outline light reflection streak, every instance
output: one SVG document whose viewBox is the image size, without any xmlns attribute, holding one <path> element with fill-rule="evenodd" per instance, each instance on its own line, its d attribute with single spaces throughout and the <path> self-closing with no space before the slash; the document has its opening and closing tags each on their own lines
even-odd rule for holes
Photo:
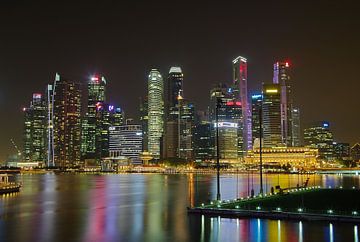
<svg viewBox="0 0 360 242">
<path fill-rule="evenodd" d="M 300 221 L 299 224 L 299 242 L 303 242 L 303 228 L 302 221 Z"/>
<path fill-rule="evenodd" d="M 330 222 L 329 227 L 329 232 L 330 242 L 333 242 L 334 241 L 333 236 L 333 226 Z"/>
<path fill-rule="evenodd" d="M 278 225 L 278 241 L 281 242 L 281 221 L 280 220 L 276 221 L 279 223 L 277 223 Z"/>
<path fill-rule="evenodd" d="M 354 227 L 354 242 L 359 242 L 358 233 L 358 227 L 356 224 Z"/>
</svg>

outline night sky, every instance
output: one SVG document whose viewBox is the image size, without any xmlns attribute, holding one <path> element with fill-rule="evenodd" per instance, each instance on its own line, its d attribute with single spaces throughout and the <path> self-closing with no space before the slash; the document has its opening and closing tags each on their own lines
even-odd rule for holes
<svg viewBox="0 0 360 242">
<path fill-rule="evenodd" d="M 240 54 L 248 59 L 248 84 L 250 93 L 260 89 L 262 82 L 271 82 L 273 62 L 280 59 L 289 60 L 293 69 L 292 84 L 295 104 L 301 108 L 303 126 L 307 123 L 319 120 L 329 120 L 337 142 L 353 142 L 360 141 L 359 119 L 360 61 L 360 16 L 356 1 L 295 1 L 269 1 L 218 1 L 214 2 L 154 1 L 129 0 L 123 1 L 55 1 L 0 0 L 0 128 L 0 161 L 15 151 L 10 142 L 11 137 L 22 147 L 23 114 L 21 108 L 29 105 L 33 92 L 43 92 L 47 83 L 53 82 L 55 72 L 86 84 L 87 77 L 93 73 L 102 73 L 108 80 L 108 102 L 121 105 L 128 116 L 136 117 L 138 113 L 138 98 L 146 93 L 147 74 L 151 68 L 159 68 L 165 77 L 170 67 L 174 65 L 182 66 L 184 74 L 184 97 L 194 101 L 198 109 L 204 109 L 209 99 L 209 91 L 213 84 L 220 82 L 230 82 L 232 75 L 231 60 Z"/>
</svg>

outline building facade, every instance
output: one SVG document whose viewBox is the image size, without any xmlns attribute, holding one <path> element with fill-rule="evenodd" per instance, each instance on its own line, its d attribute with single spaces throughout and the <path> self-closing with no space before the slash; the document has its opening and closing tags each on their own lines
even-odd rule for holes
<svg viewBox="0 0 360 242">
<path fill-rule="evenodd" d="M 109 127 L 109 156 L 115 158 L 122 156 L 130 159 L 133 163 L 137 163 L 141 161 L 139 157 L 142 151 L 142 147 L 143 141 L 142 134 L 141 125 L 127 124 L 120 126 L 113 126 Z"/>
<path fill-rule="evenodd" d="M 160 159 L 161 149 L 160 151 L 161 144 L 161 140 L 163 135 L 164 127 L 164 120 L 163 122 L 164 114 L 164 100 L 163 102 L 164 90 L 163 79 L 160 73 L 157 69 L 152 69 L 148 77 L 148 149 L 152 156 L 156 159 Z"/>
<path fill-rule="evenodd" d="M 79 166 L 80 165 L 81 131 L 81 87 L 80 83 L 61 78 L 58 76 L 55 81 L 54 85 L 53 104 L 54 134 L 54 158 L 55 166 L 63 168 Z"/>
<path fill-rule="evenodd" d="M 232 61 L 233 67 L 233 89 L 234 97 L 240 101 L 242 105 L 243 123 L 242 131 L 243 133 L 243 137 L 242 139 L 244 144 L 243 147 L 243 153 L 246 153 L 247 151 L 252 149 L 252 131 L 251 124 L 252 126 L 251 115 L 251 109 L 248 98 L 247 79 L 247 59 L 240 56 Z"/>
<path fill-rule="evenodd" d="M 46 146 L 47 128 L 47 111 L 46 102 L 42 94 L 36 93 L 32 95 L 32 100 L 29 107 L 23 109 L 24 113 L 24 147 L 23 156 L 25 162 L 38 162 L 46 166 L 47 164 L 47 150 Z"/>
<path fill-rule="evenodd" d="M 285 146 L 284 145 L 282 137 L 281 120 L 281 90 L 280 85 L 276 84 L 263 84 L 263 100 L 262 107 L 263 113 L 262 117 L 263 121 L 263 139 L 264 147 L 269 148 L 281 146 Z"/>
<path fill-rule="evenodd" d="M 333 161 L 334 157 L 333 152 L 333 135 L 330 129 L 330 125 L 328 121 L 324 121 L 320 122 L 317 122 L 312 124 L 308 127 L 304 129 L 304 143 L 306 147 L 315 148 L 317 148 L 319 152 L 319 158 L 322 160 L 329 161 Z"/>
</svg>

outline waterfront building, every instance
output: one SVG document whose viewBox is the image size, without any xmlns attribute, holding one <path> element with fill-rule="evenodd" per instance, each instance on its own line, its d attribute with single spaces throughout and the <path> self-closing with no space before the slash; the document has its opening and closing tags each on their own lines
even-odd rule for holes
<svg viewBox="0 0 360 242">
<path fill-rule="evenodd" d="M 223 84 L 220 84 L 210 91 L 210 121 L 212 124 L 212 136 L 213 142 L 216 146 L 216 109 L 218 114 L 219 136 L 219 148 L 220 152 L 219 157 L 224 160 L 235 162 L 244 157 L 245 153 L 243 137 L 244 133 L 243 132 L 244 125 L 242 112 L 243 110 L 241 100 L 236 99 L 232 89 Z"/>
<path fill-rule="evenodd" d="M 147 96 L 144 98 L 140 98 L 140 124 L 142 128 L 143 136 L 143 151 L 146 152 L 148 151 L 148 98 Z"/>
<path fill-rule="evenodd" d="M 314 148 L 304 147 L 274 147 L 270 148 L 262 148 L 262 162 L 264 166 L 270 167 L 272 166 L 277 167 L 291 165 L 292 167 L 303 168 L 317 167 L 318 149 Z M 260 160 L 260 148 L 255 148 L 254 150 L 249 152 L 245 160 L 247 163 L 254 164 L 259 164 Z"/>
<path fill-rule="evenodd" d="M 260 116 L 261 118 L 260 112 L 262 112 L 262 94 L 258 93 L 251 96 L 251 103 L 252 111 L 251 109 L 252 117 L 252 131 L 253 147 L 257 147 L 260 141 L 260 126 L 261 122 L 260 121 Z"/>
<path fill-rule="evenodd" d="M 333 151 L 334 157 L 335 159 L 339 161 L 346 160 L 350 160 L 351 155 L 350 154 L 350 145 L 349 143 L 333 142 L 333 147 L 334 153 Z"/>
<path fill-rule="evenodd" d="M 244 144 L 242 148 L 243 148 L 243 153 L 247 153 L 245 152 L 252 149 L 252 132 L 251 123 L 252 125 L 251 116 L 251 110 L 250 105 L 248 100 L 247 79 L 247 59 L 243 57 L 239 56 L 232 61 L 233 67 L 233 87 L 234 98 L 239 100 L 242 105 L 243 125 L 242 129 L 243 135 L 242 139 Z"/>
<path fill-rule="evenodd" d="M 187 100 L 179 96 L 177 107 L 177 116 L 176 120 L 173 112 L 172 119 L 170 119 L 166 122 L 166 126 L 163 143 L 164 143 L 164 147 L 163 158 L 178 158 L 188 160 L 193 160 L 193 130 L 195 123 L 194 105 Z"/>
<path fill-rule="evenodd" d="M 55 166 L 54 153 L 54 142 L 53 144 L 54 138 L 54 119 L 53 114 L 54 94 L 54 85 L 52 84 L 48 84 L 46 88 L 45 94 L 46 94 L 47 115 L 47 126 L 46 137 L 47 157 L 47 167 L 51 167 Z M 60 77 L 56 72 L 55 79 L 56 80 L 60 78 Z"/>
<path fill-rule="evenodd" d="M 360 161 L 360 144 L 358 143 L 357 143 L 352 146 L 350 151 L 352 160 L 358 162 Z"/>
<path fill-rule="evenodd" d="M 194 157 L 196 161 L 200 161 L 211 160 L 214 158 L 214 139 L 211 138 L 213 129 L 210 122 L 208 121 L 203 120 L 203 121 L 198 122 L 195 126 L 193 133 L 194 141 Z"/>
<path fill-rule="evenodd" d="M 288 146 L 292 146 L 292 106 L 292 94 L 290 82 L 291 81 L 290 76 L 290 66 L 288 62 L 284 61 L 279 61 L 274 64 L 273 84 L 277 84 L 280 85 L 281 109 L 281 133 L 282 143 Z"/>
<path fill-rule="evenodd" d="M 167 98 L 165 103 L 166 111 L 166 116 L 165 121 L 172 120 L 176 120 L 178 119 L 179 97 L 183 97 L 183 75 L 182 71 L 180 67 L 171 67 L 168 75 L 166 89 Z"/>
<path fill-rule="evenodd" d="M 102 128 L 103 124 L 101 119 L 104 113 L 98 112 L 104 110 L 103 106 L 106 100 L 106 94 L 105 96 L 106 86 L 107 82 L 104 76 L 94 75 L 89 78 L 87 86 L 88 91 L 88 95 L 87 110 L 84 118 L 82 124 L 82 160 L 93 160 L 99 162 L 102 156 L 101 139 L 103 129 Z"/>
<path fill-rule="evenodd" d="M 47 109 L 45 100 L 42 94 L 38 93 L 34 93 L 29 107 L 23 109 L 24 113 L 24 146 L 23 157 L 25 162 L 37 162 L 46 165 L 47 158 L 46 149 L 47 119 Z"/>
<path fill-rule="evenodd" d="M 284 146 L 282 137 L 281 120 L 281 106 L 280 108 L 281 100 L 281 88 L 279 84 L 263 84 L 263 101 L 262 105 L 263 115 L 263 141 L 264 147 L 270 148 L 275 147 Z"/>
<path fill-rule="evenodd" d="M 308 127 L 304 129 L 304 143 L 306 147 L 315 148 L 319 149 L 319 158 L 326 161 L 332 161 L 334 157 L 333 154 L 333 135 L 330 129 L 330 125 L 329 122 L 323 121 L 321 122 L 317 122 L 312 124 Z"/>
<path fill-rule="evenodd" d="M 142 152 L 142 145 L 143 141 L 142 134 L 141 125 L 130 124 L 126 124 L 121 126 L 113 126 L 109 127 L 109 154 L 110 158 L 116 158 L 122 156 L 130 159 L 132 163 L 140 163 L 140 155 Z"/>
<path fill-rule="evenodd" d="M 160 159 L 160 153 L 161 141 L 164 129 L 164 124 L 163 120 L 164 116 L 164 103 L 163 98 L 164 92 L 163 83 L 163 79 L 160 73 L 157 69 L 152 69 L 148 77 L 148 149 L 152 156 L 156 159 Z"/>
<path fill-rule="evenodd" d="M 80 165 L 81 129 L 81 122 L 80 118 L 81 114 L 81 84 L 70 80 L 61 78 L 57 75 L 54 83 L 53 104 L 54 134 L 53 138 L 54 148 L 54 158 L 55 166 L 63 168 L 78 166 Z"/>
<path fill-rule="evenodd" d="M 300 109 L 296 107 L 293 107 L 291 113 L 291 133 L 292 131 L 291 140 L 291 146 L 295 147 L 299 147 L 302 145 L 301 142 L 301 136 L 300 117 Z"/>
</svg>

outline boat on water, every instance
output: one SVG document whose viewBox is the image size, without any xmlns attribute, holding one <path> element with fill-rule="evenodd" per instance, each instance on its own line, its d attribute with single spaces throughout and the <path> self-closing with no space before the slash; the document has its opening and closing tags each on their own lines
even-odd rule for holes
<svg viewBox="0 0 360 242">
<path fill-rule="evenodd" d="M 0 195 L 5 194 L 17 192 L 21 191 L 20 190 L 21 184 L 16 183 L 15 180 L 13 182 L 11 178 L 14 176 L 7 174 L 0 174 Z"/>
</svg>

